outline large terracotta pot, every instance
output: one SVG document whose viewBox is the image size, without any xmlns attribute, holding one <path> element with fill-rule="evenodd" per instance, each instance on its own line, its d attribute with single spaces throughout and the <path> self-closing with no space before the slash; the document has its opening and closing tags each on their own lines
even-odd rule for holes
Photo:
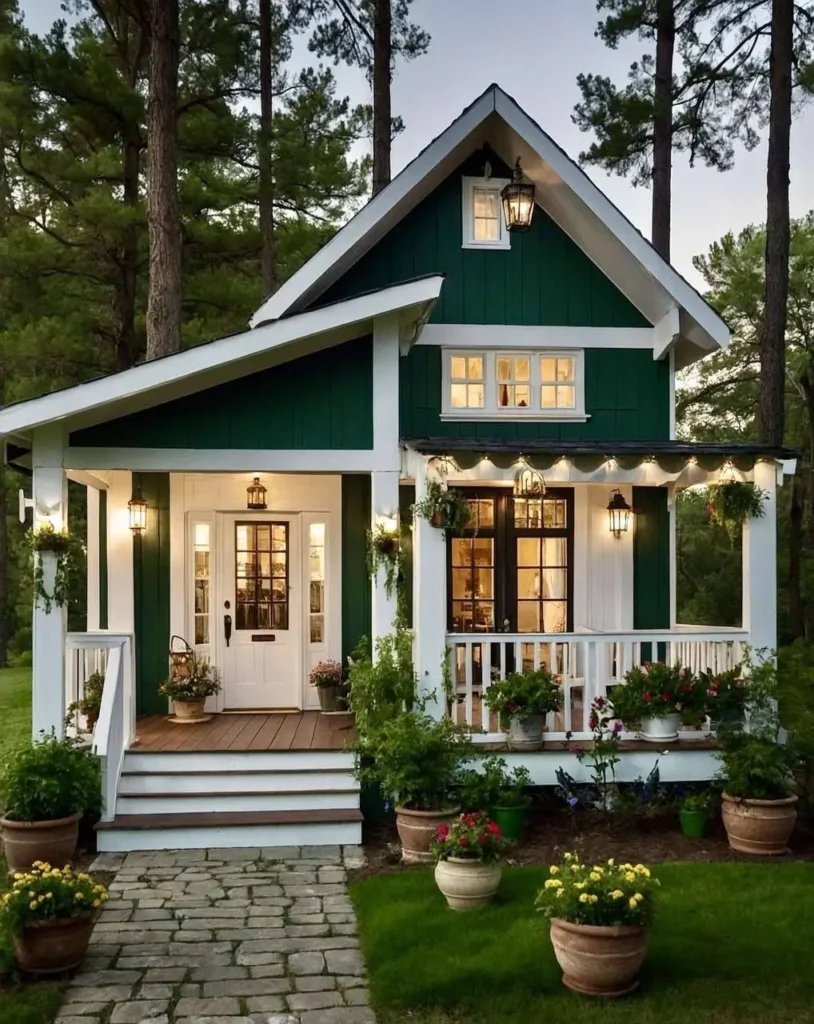
<svg viewBox="0 0 814 1024">
<path fill-rule="evenodd" d="M 551 922 L 551 938 L 556 958 L 563 972 L 563 984 L 574 991 L 587 995 L 606 997 L 618 997 L 634 991 L 639 985 L 638 975 L 647 951 L 647 932 L 643 926 L 599 926 L 575 924 L 555 917 Z"/>
<path fill-rule="evenodd" d="M 402 847 L 402 858 L 405 863 L 430 863 L 433 858 L 431 848 L 436 836 L 438 826 L 442 824 L 450 825 L 460 813 L 460 807 L 455 807 L 442 811 L 424 811 L 414 810 L 401 806 L 396 806 L 396 824 Z"/>
<path fill-rule="evenodd" d="M 491 902 L 499 886 L 502 870 L 499 864 L 485 864 L 479 861 L 460 858 L 451 858 L 444 861 L 439 861 L 435 870 L 435 879 L 439 889 L 445 897 L 450 908 L 457 911 L 473 910 L 487 905 Z"/>
<path fill-rule="evenodd" d="M 35 861 L 41 861 L 61 867 L 71 860 L 77 846 L 79 822 L 82 817 L 82 811 L 70 816 L 50 821 L 20 822 L 2 818 L 0 822 L 6 859 L 10 871 L 27 871 Z"/>
<path fill-rule="evenodd" d="M 797 818 L 796 805 L 798 798 L 794 796 L 776 800 L 752 800 L 735 797 L 722 793 L 722 816 L 730 847 L 739 852 L 761 856 L 776 856 L 788 852 L 788 843 Z"/>
<path fill-rule="evenodd" d="M 16 956 L 20 967 L 27 972 L 38 974 L 56 974 L 75 968 L 82 962 L 86 953 L 96 915 L 87 914 L 81 917 L 63 920 L 48 921 L 28 928 L 14 938 Z"/>
<path fill-rule="evenodd" d="M 205 699 L 200 699 L 196 700 L 182 701 L 177 700 L 173 701 L 174 714 L 177 720 L 195 720 L 205 717 L 204 706 L 205 708 Z"/>
<path fill-rule="evenodd" d="M 522 716 L 511 717 L 508 736 L 508 745 L 510 749 L 516 751 L 537 750 L 541 748 L 543 740 L 543 728 L 544 720 L 542 715 Z"/>
<path fill-rule="evenodd" d="M 676 713 L 659 718 L 643 718 L 641 722 L 640 735 L 642 740 L 657 743 L 673 742 L 678 739 L 678 730 L 681 723 L 681 715 Z"/>
</svg>

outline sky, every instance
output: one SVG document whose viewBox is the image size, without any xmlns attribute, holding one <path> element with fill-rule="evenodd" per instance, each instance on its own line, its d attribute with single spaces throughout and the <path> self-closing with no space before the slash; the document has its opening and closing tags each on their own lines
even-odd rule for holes
<svg viewBox="0 0 814 1024">
<path fill-rule="evenodd" d="M 428 54 L 410 63 L 399 63 L 393 86 L 393 111 L 403 117 L 406 131 L 393 142 L 392 171 L 397 173 L 491 83 L 496 81 L 574 158 L 589 145 L 589 139 L 571 121 L 572 109 L 580 97 L 575 78 L 580 72 L 606 74 L 621 84 L 631 62 L 646 50 L 648 44 L 632 40 L 612 51 L 593 35 L 598 18 L 594 0 L 486 0 L 414 0 L 413 19 L 433 36 Z M 682 153 L 674 156 L 672 228 L 672 259 L 678 270 L 698 286 L 702 282 L 691 261 L 726 233 L 765 220 L 766 132 L 761 143 L 754 151 L 737 150 L 734 170 L 723 173 L 700 166 L 691 169 Z M 798 218 L 814 207 L 814 103 L 795 118 L 792 133 L 790 213 Z M 626 180 L 592 168 L 587 173 L 648 238 L 650 226 L 650 190 L 632 187 Z M 60 13 L 60 0 L 21 0 L 21 6 L 30 29 L 44 32 Z M 360 71 L 339 66 L 336 71 L 340 93 L 357 103 L 370 101 L 368 84 Z"/>
</svg>

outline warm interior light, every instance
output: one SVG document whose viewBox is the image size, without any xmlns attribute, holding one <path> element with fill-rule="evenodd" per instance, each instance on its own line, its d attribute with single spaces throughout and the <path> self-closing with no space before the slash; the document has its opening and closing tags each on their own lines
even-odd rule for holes
<svg viewBox="0 0 814 1024">
<path fill-rule="evenodd" d="M 512 181 L 501 190 L 501 198 L 505 223 L 508 232 L 520 232 L 528 230 L 532 221 L 535 203 L 535 184 L 523 180 L 523 174 L 518 157 L 513 173 Z"/>
<path fill-rule="evenodd" d="M 534 468 L 522 456 L 518 461 L 518 468 L 514 477 L 514 498 L 543 498 L 546 492 L 546 484 L 543 474 Z"/>
<path fill-rule="evenodd" d="M 399 526 L 397 517 L 392 515 L 381 515 L 377 517 L 378 524 L 385 533 L 393 535 L 398 534 L 398 526 Z"/>
<path fill-rule="evenodd" d="M 621 491 L 617 489 L 611 492 L 609 503 L 607 507 L 609 518 L 609 529 L 617 539 L 620 538 L 622 533 L 628 531 L 629 527 L 630 517 L 632 510 Z"/>
<path fill-rule="evenodd" d="M 146 530 L 147 520 L 147 502 L 143 499 L 139 497 L 134 497 L 128 502 L 129 518 L 129 526 L 134 535 L 139 536 Z"/>
</svg>

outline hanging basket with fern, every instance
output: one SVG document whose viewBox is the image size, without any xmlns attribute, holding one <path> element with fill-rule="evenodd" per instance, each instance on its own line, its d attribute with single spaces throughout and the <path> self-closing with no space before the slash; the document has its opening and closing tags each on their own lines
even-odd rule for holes
<svg viewBox="0 0 814 1024">
<path fill-rule="evenodd" d="M 766 492 L 752 482 L 730 481 L 708 488 L 707 514 L 710 523 L 725 528 L 731 537 L 735 536 L 747 519 L 762 518 L 765 514 Z"/>
<path fill-rule="evenodd" d="M 453 488 L 446 489 L 438 481 L 430 481 L 424 498 L 413 506 L 413 513 L 427 520 L 435 528 L 442 529 L 449 535 L 460 536 L 471 521 L 472 515 L 469 502 L 461 491 Z"/>
<path fill-rule="evenodd" d="M 36 601 L 49 613 L 54 605 L 61 607 L 67 605 L 71 580 L 81 570 L 85 556 L 85 549 L 80 539 L 70 534 L 65 530 L 56 530 L 51 522 L 46 522 L 29 532 L 29 543 L 32 554 L 33 568 L 33 584 Z M 55 565 L 52 590 L 48 590 L 45 584 L 43 554 L 55 555 Z"/>
<path fill-rule="evenodd" d="M 368 573 L 373 579 L 382 568 L 385 574 L 385 590 L 388 597 L 392 597 L 400 581 L 403 565 L 403 554 L 399 534 L 388 529 L 382 524 L 377 524 L 375 528 L 367 532 L 367 567 Z"/>
</svg>

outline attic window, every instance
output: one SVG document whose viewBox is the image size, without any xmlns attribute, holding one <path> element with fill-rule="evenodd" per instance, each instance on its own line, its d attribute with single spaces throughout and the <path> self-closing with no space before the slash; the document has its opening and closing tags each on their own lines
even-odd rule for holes
<svg viewBox="0 0 814 1024">
<path fill-rule="evenodd" d="M 501 189 L 508 183 L 508 179 L 464 177 L 462 189 L 463 203 L 463 248 L 509 249 L 511 244 L 510 237 L 503 220 L 501 201 Z"/>
</svg>

